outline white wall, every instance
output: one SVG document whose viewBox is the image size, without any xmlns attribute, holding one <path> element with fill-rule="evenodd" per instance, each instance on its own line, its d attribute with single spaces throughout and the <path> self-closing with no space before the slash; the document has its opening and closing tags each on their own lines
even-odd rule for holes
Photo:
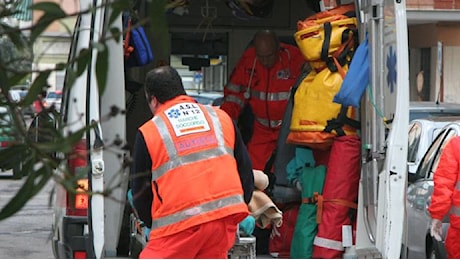
<svg viewBox="0 0 460 260">
<path fill-rule="evenodd" d="M 458 62 L 460 59 L 460 47 L 456 46 L 444 46 L 443 53 L 444 65 L 443 70 L 444 76 L 443 80 L 444 80 L 443 84 L 444 90 L 444 102 L 451 102 L 460 103 L 460 73 Z"/>
</svg>

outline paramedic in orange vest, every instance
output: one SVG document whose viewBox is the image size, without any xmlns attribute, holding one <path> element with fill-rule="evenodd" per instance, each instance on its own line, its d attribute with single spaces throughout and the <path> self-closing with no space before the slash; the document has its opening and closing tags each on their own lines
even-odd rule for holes
<svg viewBox="0 0 460 260">
<path fill-rule="evenodd" d="M 431 198 L 431 203 L 428 209 L 432 217 L 431 234 L 437 241 L 442 241 L 442 220 L 446 214 L 449 214 L 450 224 L 446 236 L 445 245 L 448 258 L 460 259 L 460 137 L 453 137 L 445 146 L 440 158 L 438 166 L 434 174 L 433 180 L 434 182 L 434 189 Z"/>
<path fill-rule="evenodd" d="M 133 193 L 133 203 L 142 221 L 151 229 L 147 245 L 140 254 L 140 258 L 174 258 L 178 259 L 197 258 L 227 258 L 228 251 L 234 244 L 238 224 L 249 215 L 248 206 L 254 187 L 254 180 L 251 161 L 240 135 L 230 117 L 223 111 L 218 108 L 199 104 L 191 97 L 187 96 L 178 72 L 170 66 L 163 66 L 154 69 L 147 74 L 145 82 L 145 92 L 148 104 L 154 116 L 139 128 L 134 147 L 131 189 Z"/>
<path fill-rule="evenodd" d="M 252 128 L 253 133 L 247 144 L 248 150 L 255 170 L 263 170 L 267 161 L 275 149 L 283 117 L 291 89 L 299 76 L 304 62 L 303 56 L 298 48 L 292 45 L 281 43 L 275 33 L 267 30 L 263 30 L 256 33 L 252 41 L 252 46 L 245 50 L 232 73 L 229 81 L 224 88 L 224 101 L 220 108 L 227 112 L 236 122 L 246 103 L 250 105 L 254 118 Z"/>
</svg>

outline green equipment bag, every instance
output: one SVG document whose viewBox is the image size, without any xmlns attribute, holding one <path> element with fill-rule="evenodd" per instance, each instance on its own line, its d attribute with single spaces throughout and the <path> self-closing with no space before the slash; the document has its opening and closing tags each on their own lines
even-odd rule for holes
<svg viewBox="0 0 460 260">
<path fill-rule="evenodd" d="M 312 257 L 313 246 L 313 242 L 317 232 L 317 207 L 316 202 L 323 189 L 326 175 L 326 167 L 323 165 L 315 167 L 304 167 L 300 180 L 302 187 L 302 202 L 299 211 L 291 245 L 290 257 L 296 259 L 306 259 Z"/>
</svg>

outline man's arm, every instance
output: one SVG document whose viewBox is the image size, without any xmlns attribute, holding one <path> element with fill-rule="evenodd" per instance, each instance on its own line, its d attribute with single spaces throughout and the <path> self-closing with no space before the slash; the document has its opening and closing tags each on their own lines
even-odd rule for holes
<svg viewBox="0 0 460 260">
<path fill-rule="evenodd" d="M 244 199 L 247 204 L 249 203 L 252 197 L 252 194 L 254 190 L 254 178 L 252 166 L 252 162 L 251 161 L 245 145 L 244 146 L 243 140 L 237 126 L 234 123 L 235 133 L 235 143 L 234 154 L 237 164 L 239 174 L 243 189 L 244 193 Z"/>
<path fill-rule="evenodd" d="M 140 219 L 144 222 L 147 227 L 151 227 L 152 220 L 151 213 L 151 208 L 153 197 L 151 186 L 151 172 L 152 162 L 146 146 L 144 138 L 141 132 L 138 130 L 136 137 L 134 145 L 133 154 L 133 166 L 131 169 L 131 187 L 133 195 L 133 204 L 139 215 Z"/>
<path fill-rule="evenodd" d="M 444 148 L 441 155 L 438 166 L 433 176 L 434 188 L 431 199 L 431 203 L 428 209 L 433 219 L 441 220 L 448 212 L 451 206 L 451 199 L 457 180 L 459 155 L 457 146 L 460 145 L 460 138 L 456 137 L 450 140 L 449 142 Z"/>
<path fill-rule="evenodd" d="M 233 70 L 227 83 L 224 87 L 224 98 L 223 102 L 220 107 L 223 110 L 235 121 L 239 116 L 246 102 L 246 98 L 244 97 L 249 81 L 248 77 L 247 79 L 246 64 L 249 57 L 246 51 L 239 60 L 237 64 Z M 254 82 L 251 83 L 254 84 Z"/>
</svg>

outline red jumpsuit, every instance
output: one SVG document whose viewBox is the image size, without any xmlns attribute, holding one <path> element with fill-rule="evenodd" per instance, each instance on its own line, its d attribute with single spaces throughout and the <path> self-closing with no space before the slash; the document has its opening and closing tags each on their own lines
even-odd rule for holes
<svg viewBox="0 0 460 260">
<path fill-rule="evenodd" d="M 298 48 L 292 45 L 280 43 L 279 58 L 275 64 L 270 68 L 265 67 L 257 60 L 255 48 L 251 47 L 246 50 L 238 62 L 230 77 L 229 83 L 224 87 L 224 101 L 220 108 L 229 114 L 233 120 L 237 120 L 245 104 L 249 103 L 255 118 L 253 129 L 253 134 L 247 146 L 253 165 L 253 169 L 263 170 L 268 159 L 276 147 L 276 143 L 278 138 L 280 127 L 291 89 L 299 76 L 304 60 Z"/>
<path fill-rule="evenodd" d="M 450 224 L 445 242 L 448 258 L 460 259 L 460 137 L 457 136 L 451 139 L 444 149 L 440 158 L 439 163 L 433 178 L 434 182 L 434 190 L 431 199 L 431 204 L 428 209 L 433 219 L 442 220 L 445 215 L 449 213 L 450 217 Z"/>
</svg>

